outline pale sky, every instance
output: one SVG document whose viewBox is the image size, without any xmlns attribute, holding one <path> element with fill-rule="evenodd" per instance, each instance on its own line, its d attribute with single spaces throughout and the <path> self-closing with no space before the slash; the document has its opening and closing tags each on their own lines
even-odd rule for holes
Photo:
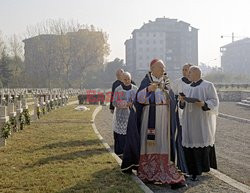
<svg viewBox="0 0 250 193">
<path fill-rule="evenodd" d="M 216 65 L 220 63 L 220 56 L 219 47 L 231 42 L 231 37 L 221 39 L 220 35 L 231 35 L 233 31 L 238 38 L 250 37 L 250 26 L 249 22 L 250 16 L 250 0 L 158 0 L 94 0 L 0 0 L 0 30 L 4 35 L 9 36 L 13 34 L 21 34 L 25 32 L 27 25 L 33 25 L 48 19 L 54 19 L 75 20 L 82 24 L 92 24 L 101 29 L 109 34 L 109 42 L 111 49 L 111 53 L 108 59 L 112 60 L 117 57 L 125 59 L 125 48 L 124 44 L 125 40 L 131 37 L 131 32 L 135 29 L 140 28 L 144 23 L 159 17 L 163 17 L 177 19 L 189 23 L 194 27 L 199 29 L 199 62 L 203 62 L 212 65 Z"/>
</svg>

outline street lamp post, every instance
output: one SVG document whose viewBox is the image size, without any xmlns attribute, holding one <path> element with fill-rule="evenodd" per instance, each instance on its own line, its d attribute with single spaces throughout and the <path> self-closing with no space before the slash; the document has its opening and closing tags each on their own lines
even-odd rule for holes
<svg viewBox="0 0 250 193">
<path fill-rule="evenodd" d="M 235 39 L 234 33 L 233 31 L 231 36 L 225 35 L 221 35 L 221 38 L 227 37 L 231 37 L 232 39 L 232 44 L 234 41 L 234 37 Z"/>
</svg>

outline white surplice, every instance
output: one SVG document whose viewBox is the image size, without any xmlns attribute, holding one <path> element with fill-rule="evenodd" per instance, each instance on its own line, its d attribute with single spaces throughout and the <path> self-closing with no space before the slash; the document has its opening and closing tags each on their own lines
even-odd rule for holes
<svg viewBox="0 0 250 193">
<path fill-rule="evenodd" d="M 217 114 L 218 116 L 219 101 L 217 93 L 213 83 L 209 82 L 210 81 L 203 80 L 200 85 L 194 87 L 190 86 L 186 95 L 188 97 L 196 98 L 200 100 L 205 102 L 210 110 L 206 111 L 202 110 L 202 108 L 193 103 L 185 103 L 185 107 L 183 112 L 182 137 L 182 145 L 185 147 L 202 147 L 213 146 L 215 142 L 216 120 Z"/>
</svg>

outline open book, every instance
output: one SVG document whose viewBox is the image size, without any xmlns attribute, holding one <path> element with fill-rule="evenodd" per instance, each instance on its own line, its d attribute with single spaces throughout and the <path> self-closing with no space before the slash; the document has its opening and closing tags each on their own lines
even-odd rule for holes
<svg viewBox="0 0 250 193">
<path fill-rule="evenodd" d="M 201 102 L 200 101 L 200 100 L 196 98 L 186 97 L 185 96 L 184 100 L 189 103 Z"/>
<path fill-rule="evenodd" d="M 201 102 L 200 101 L 200 100 L 196 98 L 186 97 L 184 93 L 178 93 L 182 96 L 183 96 L 185 101 L 189 103 Z"/>
</svg>

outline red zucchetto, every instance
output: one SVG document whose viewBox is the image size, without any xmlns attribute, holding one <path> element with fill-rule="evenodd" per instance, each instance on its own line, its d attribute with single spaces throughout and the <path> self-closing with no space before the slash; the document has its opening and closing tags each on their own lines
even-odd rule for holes
<svg viewBox="0 0 250 193">
<path fill-rule="evenodd" d="M 161 60 L 157 59 L 153 59 L 150 64 L 150 68 L 156 63 Z"/>
</svg>

